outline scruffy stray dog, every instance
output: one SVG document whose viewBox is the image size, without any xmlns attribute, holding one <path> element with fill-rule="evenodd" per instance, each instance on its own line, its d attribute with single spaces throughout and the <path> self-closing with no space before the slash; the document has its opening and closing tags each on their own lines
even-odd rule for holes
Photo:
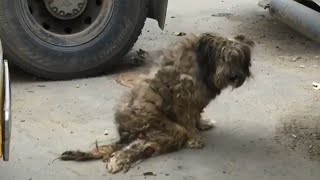
<svg viewBox="0 0 320 180">
<path fill-rule="evenodd" d="M 177 43 L 163 55 L 162 62 L 157 71 L 137 84 L 131 91 L 129 95 L 119 106 L 115 114 L 115 120 L 118 125 L 118 131 L 120 135 L 120 140 L 116 143 L 97 147 L 90 152 L 72 151 L 65 151 L 59 159 L 68 160 L 83 161 L 93 159 L 102 159 L 107 162 L 107 168 L 110 173 L 116 173 L 122 170 L 127 172 L 133 163 L 154 156 L 178 150 L 182 148 L 203 148 L 205 143 L 199 132 L 213 127 L 213 122 L 202 120 L 201 115 L 203 110 L 222 90 L 230 85 L 234 88 L 240 87 L 250 75 L 251 57 L 251 49 L 255 43 L 242 35 L 235 36 L 234 39 L 228 39 L 214 34 L 204 33 L 199 36 L 191 34 L 184 37 L 181 41 Z"/>
</svg>

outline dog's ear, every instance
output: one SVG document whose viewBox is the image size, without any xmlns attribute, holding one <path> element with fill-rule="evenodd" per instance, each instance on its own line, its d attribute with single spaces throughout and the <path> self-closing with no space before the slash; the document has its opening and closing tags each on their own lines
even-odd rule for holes
<svg viewBox="0 0 320 180">
<path fill-rule="evenodd" d="M 251 73 L 249 67 L 251 67 L 251 57 L 252 51 L 251 53 L 252 49 L 249 47 L 252 47 L 252 45 L 250 46 L 251 45 L 242 44 L 240 47 L 240 49 L 241 53 L 240 53 L 243 57 L 241 58 L 242 62 L 243 66 L 244 65 L 246 72 L 248 76 L 251 76 Z"/>
<path fill-rule="evenodd" d="M 208 33 L 204 33 L 199 36 L 199 37 L 197 45 L 197 52 L 198 62 L 200 66 L 201 70 L 201 75 L 208 87 L 212 89 L 216 89 L 216 88 L 212 82 L 212 78 L 213 76 L 216 72 L 216 63 L 217 57 L 216 59 L 217 54 L 216 49 L 218 45 L 216 44 L 218 43 L 216 39 L 217 39 L 216 35 Z"/>
<path fill-rule="evenodd" d="M 248 45 L 248 46 L 253 47 L 255 46 L 255 43 L 250 39 L 243 35 L 238 35 L 233 38 L 236 39 L 238 41 Z"/>
<path fill-rule="evenodd" d="M 202 64 L 208 65 L 211 62 L 209 62 L 215 55 L 214 37 L 216 37 L 213 35 L 208 33 L 204 33 L 200 35 L 199 38 L 197 45 L 197 52 L 199 59 L 200 60 Z"/>
</svg>

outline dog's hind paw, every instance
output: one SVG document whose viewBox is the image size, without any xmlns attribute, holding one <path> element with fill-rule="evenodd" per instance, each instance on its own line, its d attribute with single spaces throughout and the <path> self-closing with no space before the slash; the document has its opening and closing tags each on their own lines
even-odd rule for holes
<svg viewBox="0 0 320 180">
<path fill-rule="evenodd" d="M 203 139 L 201 138 L 194 138 L 196 139 L 191 139 L 187 141 L 186 147 L 188 148 L 195 149 L 200 149 L 204 148 L 205 144 Z"/>
<path fill-rule="evenodd" d="M 76 151 L 64 151 L 66 152 L 62 153 L 60 157 L 58 158 L 65 161 L 72 160 L 78 160 L 85 156 L 85 153 L 84 152 Z"/>
<path fill-rule="evenodd" d="M 110 173 L 114 174 L 120 172 L 122 170 L 124 171 L 122 172 L 127 172 L 131 167 L 130 159 L 122 152 L 119 152 L 114 155 L 114 156 L 110 158 L 107 164 L 107 168 L 109 172 Z"/>
<path fill-rule="evenodd" d="M 210 130 L 211 129 L 215 127 L 215 122 L 208 119 L 201 119 L 199 122 L 198 129 L 202 131 Z"/>
</svg>

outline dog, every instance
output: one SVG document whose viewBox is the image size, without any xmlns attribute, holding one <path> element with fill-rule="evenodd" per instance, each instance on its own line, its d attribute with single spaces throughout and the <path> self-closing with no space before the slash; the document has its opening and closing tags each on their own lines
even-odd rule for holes
<svg viewBox="0 0 320 180">
<path fill-rule="evenodd" d="M 251 52 L 255 43 L 243 35 L 238 35 L 231 39 L 212 33 L 203 33 L 198 36 L 191 34 L 184 37 L 170 48 L 162 55 L 159 67 L 148 76 L 142 79 L 131 89 L 129 94 L 119 104 L 115 113 L 115 120 L 118 126 L 118 131 L 120 136 L 119 140 L 115 143 L 99 146 L 88 152 L 76 151 L 65 151 L 60 157 L 61 160 L 66 160 L 83 161 L 95 159 L 103 159 L 107 164 L 108 171 L 113 174 L 123 170 L 125 172 L 129 170 L 134 163 L 138 162 L 151 157 L 179 150 L 183 148 L 188 148 L 199 149 L 205 147 L 205 141 L 199 132 L 210 129 L 215 125 L 210 121 L 204 120 L 201 115 L 204 109 L 221 91 L 229 86 L 235 88 L 239 88 L 251 75 Z"/>
</svg>

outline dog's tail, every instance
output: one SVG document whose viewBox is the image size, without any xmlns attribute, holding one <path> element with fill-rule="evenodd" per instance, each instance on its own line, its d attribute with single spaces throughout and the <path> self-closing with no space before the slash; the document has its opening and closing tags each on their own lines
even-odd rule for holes
<svg viewBox="0 0 320 180">
<path fill-rule="evenodd" d="M 119 150 L 124 146 L 122 145 L 117 143 L 113 144 L 98 146 L 98 143 L 96 143 L 96 147 L 92 150 L 87 152 L 79 151 L 66 151 L 63 153 L 61 155 L 58 159 L 66 161 L 86 161 L 90 160 L 99 159 L 108 160 L 114 152 L 118 151 Z"/>
</svg>

